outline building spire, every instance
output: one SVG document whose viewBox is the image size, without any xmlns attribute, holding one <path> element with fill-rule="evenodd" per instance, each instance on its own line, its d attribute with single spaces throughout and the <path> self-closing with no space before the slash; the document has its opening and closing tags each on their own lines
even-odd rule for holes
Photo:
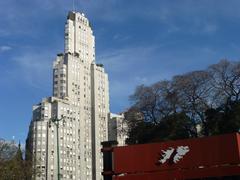
<svg viewBox="0 0 240 180">
<path fill-rule="evenodd" d="M 19 141 L 18 148 L 21 149 L 21 143 L 19 139 Z"/>
</svg>

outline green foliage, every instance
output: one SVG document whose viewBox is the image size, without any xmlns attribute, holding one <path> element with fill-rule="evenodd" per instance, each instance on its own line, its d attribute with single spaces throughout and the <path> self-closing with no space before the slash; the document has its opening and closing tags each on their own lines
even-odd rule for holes
<svg viewBox="0 0 240 180">
<path fill-rule="evenodd" d="M 165 131 L 165 135 L 161 137 L 165 138 L 165 140 L 170 140 L 183 139 L 188 138 L 194 136 L 192 133 L 193 129 L 194 129 L 194 125 L 189 117 L 184 113 L 177 113 L 172 115 L 171 115 L 162 119 L 162 120 L 158 126 L 161 127 L 162 125 L 162 131 Z M 161 124 L 166 124 L 164 125 Z"/>
<path fill-rule="evenodd" d="M 203 126 L 203 131 L 204 131 L 206 135 L 215 135 L 227 133 L 239 132 L 240 128 L 240 102 L 238 101 L 230 101 L 230 102 L 223 106 L 215 109 L 208 109 L 206 112 L 206 122 Z"/>
<path fill-rule="evenodd" d="M 177 113 L 162 119 L 160 123 L 156 125 L 156 124 L 149 122 L 140 121 L 133 127 L 129 133 L 129 137 L 127 140 L 127 144 L 131 144 L 140 143 L 140 144 L 145 143 L 159 141 L 182 139 L 188 138 L 193 136 L 192 131 L 193 133 L 194 125 L 191 120 L 186 114 L 182 113 Z"/>
<path fill-rule="evenodd" d="M 25 174 L 23 169 L 24 167 L 24 163 L 22 155 L 22 150 L 21 152 L 20 145 L 19 147 L 16 154 L 15 155 L 11 160 L 6 160 L 1 162 L 0 167 L 0 179 L 3 180 L 24 180 L 25 178 Z"/>
<path fill-rule="evenodd" d="M 138 143 L 142 144 L 143 143 L 149 142 L 155 137 L 153 137 L 155 130 L 155 126 L 151 123 L 139 122 L 133 127 L 129 133 L 129 138 L 126 140 L 127 144 L 134 144 Z"/>
<path fill-rule="evenodd" d="M 31 162 L 23 159 L 23 156 L 20 145 L 19 146 L 16 153 L 15 154 L 11 159 L 1 160 L 0 161 L 0 180 L 31 180 L 32 178 L 33 171 L 32 170 Z M 10 151 L 5 151 L 5 153 L 13 153 L 8 149 Z"/>
</svg>

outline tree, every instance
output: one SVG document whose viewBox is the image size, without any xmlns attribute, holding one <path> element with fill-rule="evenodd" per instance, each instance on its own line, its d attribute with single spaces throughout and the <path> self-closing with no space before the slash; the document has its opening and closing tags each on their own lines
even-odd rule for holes
<svg viewBox="0 0 240 180">
<path fill-rule="evenodd" d="M 217 100 L 218 98 L 218 103 L 215 105 L 218 106 L 224 103 L 227 103 L 227 101 L 236 101 L 240 100 L 239 98 L 240 92 L 240 62 L 230 62 L 226 60 L 222 60 L 217 64 L 211 65 L 208 69 L 208 71 L 211 77 L 211 85 L 214 89 L 214 93 L 213 95 Z"/>
<path fill-rule="evenodd" d="M 135 92 L 130 98 L 134 103 L 134 108 L 137 109 L 138 109 L 139 113 L 141 113 L 144 117 L 145 121 L 150 122 L 152 122 L 156 124 L 158 123 L 158 119 L 159 113 L 157 105 L 158 99 L 159 101 L 159 96 L 158 89 L 153 87 L 149 87 L 142 85 L 141 85 L 136 88 Z"/>
<path fill-rule="evenodd" d="M 11 143 L 2 140 L 0 144 L 0 148 L 2 156 L 0 156 L 5 158 L 1 158 L 0 165 L 0 179 L 3 180 L 31 180 L 33 175 L 39 173 L 38 171 L 34 169 L 32 165 L 31 156 L 29 152 L 25 152 L 26 157 L 28 157 L 27 159 L 23 159 L 23 155 L 20 144 L 19 142 L 18 148 L 15 143 L 11 142 Z"/>
<path fill-rule="evenodd" d="M 124 116 L 127 124 L 128 130 L 128 137 L 129 137 L 126 141 L 127 144 L 133 144 L 138 143 L 138 141 L 143 138 L 138 137 L 142 135 L 142 129 L 146 130 L 147 127 L 145 126 L 144 117 L 142 113 L 136 108 L 135 107 L 131 107 L 129 110 L 124 113 Z M 143 141 L 145 141 L 144 139 Z"/>
<path fill-rule="evenodd" d="M 215 109 L 208 109 L 206 112 L 206 126 L 202 126 L 204 130 L 209 132 L 209 135 L 215 135 L 227 133 L 239 132 L 240 128 L 240 102 L 238 101 L 229 101 L 227 105 L 225 104 Z"/>
<path fill-rule="evenodd" d="M 17 152 L 17 148 L 14 142 L 8 142 L 3 139 L 0 139 L 0 162 L 8 160 L 12 158 L 13 158 L 13 157 L 16 153 Z"/>
<path fill-rule="evenodd" d="M 195 71 L 182 75 L 173 77 L 173 85 L 177 94 L 179 101 L 178 100 L 180 109 L 186 113 L 190 118 L 195 125 L 195 126 L 200 123 L 200 124 L 204 124 L 205 122 L 205 116 L 204 112 L 211 106 L 211 97 L 209 96 L 211 91 L 213 87 L 209 86 L 210 78 L 209 74 L 205 71 Z M 198 136 L 197 131 L 195 128 L 195 136 L 197 137 Z"/>
<path fill-rule="evenodd" d="M 218 63 L 210 66 L 205 70 L 191 72 L 181 75 L 174 76 L 170 81 L 160 81 L 149 86 L 143 85 L 138 86 L 133 94 L 130 98 L 132 105 L 126 113 L 125 115 L 128 125 L 129 143 L 138 143 L 151 141 L 152 138 L 165 139 L 174 139 L 178 137 L 190 137 L 207 136 L 211 135 L 231 132 L 235 132 L 239 130 L 239 120 L 240 84 L 240 62 L 230 62 L 226 60 L 223 60 Z M 174 133 L 171 135 L 165 132 L 166 128 Z M 185 127 L 191 127 L 186 129 L 180 128 L 184 124 Z M 179 127 L 183 134 L 179 134 Z M 201 131 L 197 128 L 200 127 Z M 187 132 L 188 136 L 185 133 Z"/>
<path fill-rule="evenodd" d="M 23 180 L 25 179 L 25 175 L 24 164 L 22 153 L 20 145 L 19 145 L 18 149 L 15 155 L 12 159 L 4 161 L 1 165 L 0 168 L 0 179 L 5 180 Z"/>
<path fill-rule="evenodd" d="M 220 122 L 222 118 L 222 114 L 221 114 L 219 109 L 209 108 L 211 109 L 207 109 L 205 113 L 206 117 L 205 121 L 207 122 L 202 126 L 202 131 L 204 131 L 208 136 L 211 135 L 215 135 L 220 134 L 219 126 L 219 122 Z"/>
<path fill-rule="evenodd" d="M 153 137 L 155 138 L 150 141 L 164 141 L 171 140 L 184 139 L 189 138 L 194 136 L 193 132 L 194 130 L 194 125 L 191 120 L 185 113 L 181 112 L 180 113 L 176 113 L 162 119 L 160 123 L 155 127 L 155 131 Z"/>
<path fill-rule="evenodd" d="M 155 125 L 149 122 L 140 122 L 138 123 L 129 131 L 127 141 L 126 139 L 126 144 L 141 144 L 151 142 L 152 139 L 154 139 Z"/>
<path fill-rule="evenodd" d="M 176 113 L 166 117 L 161 120 L 157 125 L 153 123 L 149 122 L 139 121 L 132 126 L 131 127 L 129 133 L 129 137 L 127 140 L 127 144 L 145 143 L 159 141 L 182 139 L 193 137 L 194 127 L 194 125 L 190 119 L 187 115 L 181 112 L 182 113 Z M 133 113 L 135 112 L 130 112 Z M 128 117 L 127 115 L 126 118 Z"/>
<path fill-rule="evenodd" d="M 160 81 L 150 86 L 141 85 L 136 88 L 135 93 L 131 96 L 130 97 L 131 102 L 132 101 L 133 105 L 132 107 L 138 110 L 139 114 L 140 112 L 144 118 L 145 122 L 151 122 L 155 124 L 159 123 L 161 119 L 177 111 L 177 98 L 176 93 L 172 87 L 170 82 L 168 81 Z"/>
</svg>

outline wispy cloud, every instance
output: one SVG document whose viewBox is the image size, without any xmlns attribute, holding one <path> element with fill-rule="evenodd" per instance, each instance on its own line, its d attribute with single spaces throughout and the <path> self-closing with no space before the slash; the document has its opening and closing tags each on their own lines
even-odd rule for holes
<svg viewBox="0 0 240 180">
<path fill-rule="evenodd" d="M 113 37 L 114 40 L 120 42 L 125 42 L 131 39 L 131 36 L 129 35 L 124 36 L 124 35 L 119 34 L 115 34 Z"/>
<path fill-rule="evenodd" d="M 105 64 L 109 71 L 114 72 L 120 72 L 130 70 L 139 63 L 143 63 L 142 64 L 148 60 L 152 55 L 154 51 L 156 51 L 157 46 L 138 46 L 132 47 L 126 46 L 120 49 L 107 49 L 103 52 L 100 52 L 100 54 L 98 57 L 98 62 Z"/>
<path fill-rule="evenodd" d="M 162 23 L 166 26 L 168 26 L 168 32 L 174 32 L 192 30 L 190 26 L 194 25 L 194 21 L 197 19 L 202 19 L 201 24 L 195 26 L 194 31 L 212 32 L 219 28 L 214 22 L 216 19 L 228 16 L 232 18 L 240 18 L 240 14 L 237 8 L 240 4 L 238 1 L 233 1 L 226 6 L 226 2 L 217 0 L 208 1 L 204 0 L 200 3 L 192 0 L 184 0 L 180 2 L 166 0 L 149 2 L 145 0 L 140 2 L 135 0 L 129 1 L 124 0 L 120 2 L 116 0 L 81 1 L 77 0 L 76 3 L 76 9 L 85 12 L 90 19 L 94 21 L 101 21 L 114 24 L 127 22 L 132 20 L 149 21 L 154 21 L 157 25 Z M 60 0 L 37 0 L 33 1 L 23 0 L 21 2 L 14 0 L 0 1 L 0 16 L 5 18 L 0 18 L 0 22 L 2 25 L 0 29 L 0 36 L 3 36 L 15 34 L 26 34 L 30 35 L 38 32 L 38 28 L 40 21 L 48 16 L 48 19 L 61 17 L 65 17 L 66 12 L 72 9 L 72 1 Z M 34 9 L 34 11 L 30 11 L 29 9 Z"/>
<path fill-rule="evenodd" d="M 216 24 L 206 24 L 203 30 L 205 31 L 203 32 L 210 33 L 215 33 L 217 31 L 218 27 Z"/>
<path fill-rule="evenodd" d="M 12 49 L 12 47 L 5 45 L 1 46 L 0 47 L 0 52 L 3 52 L 8 51 Z"/>
<path fill-rule="evenodd" d="M 40 89 L 43 91 L 49 91 L 49 89 L 51 82 L 51 71 L 53 59 L 53 57 L 49 51 L 45 52 L 36 53 L 32 52 L 29 52 L 25 54 L 18 56 L 16 56 L 13 60 L 15 63 L 15 67 L 11 72 L 12 75 L 17 75 L 23 79 L 25 83 L 26 83 L 34 88 Z"/>
<path fill-rule="evenodd" d="M 168 50 L 168 46 L 160 45 L 154 45 L 149 47 L 147 46 L 128 46 L 121 48 L 113 50 L 114 49 L 106 49 L 106 51 L 101 53 L 97 59 L 97 61 L 103 63 L 110 79 L 110 95 L 111 105 L 114 107 L 119 107 L 116 109 L 124 109 L 129 104 L 128 97 L 133 93 L 136 86 L 142 84 L 151 84 L 161 80 L 171 79 L 175 75 L 194 70 L 203 69 L 207 67 L 210 63 L 214 63 L 218 61 L 221 56 L 215 50 L 210 47 L 188 47 L 187 52 L 184 47 L 180 47 L 176 50 Z"/>
</svg>

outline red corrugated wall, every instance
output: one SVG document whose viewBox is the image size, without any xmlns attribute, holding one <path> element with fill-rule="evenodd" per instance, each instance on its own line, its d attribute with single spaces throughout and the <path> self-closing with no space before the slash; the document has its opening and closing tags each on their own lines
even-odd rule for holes
<svg viewBox="0 0 240 180">
<path fill-rule="evenodd" d="M 156 143 L 140 145 L 134 145 L 122 147 L 116 147 L 113 149 L 114 159 L 114 174 L 122 174 L 114 177 L 115 180 L 153 180 L 162 179 L 166 180 L 171 179 L 184 179 L 219 176 L 240 174 L 240 157 L 240 136 L 237 132 L 236 134 L 230 134 L 203 138 L 172 141 L 165 143 Z M 161 165 L 158 160 L 162 158 L 162 151 L 171 148 L 177 149 L 180 146 L 184 146 L 189 148 L 189 150 L 176 164 L 170 159 Z"/>
</svg>

